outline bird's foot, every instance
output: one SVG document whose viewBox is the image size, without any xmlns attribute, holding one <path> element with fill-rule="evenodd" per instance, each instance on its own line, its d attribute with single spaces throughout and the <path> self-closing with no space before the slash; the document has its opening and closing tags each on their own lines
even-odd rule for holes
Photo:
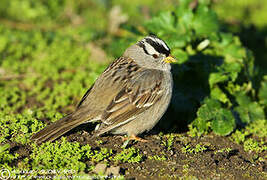
<svg viewBox="0 0 267 180">
<path fill-rule="evenodd" d="M 143 139 L 134 135 L 132 135 L 128 137 L 119 136 L 122 140 L 123 142 L 124 140 L 123 146 L 121 146 L 125 148 L 128 144 L 130 140 L 136 140 L 134 141 L 144 142 L 144 143 L 149 141 L 144 139 Z"/>
</svg>

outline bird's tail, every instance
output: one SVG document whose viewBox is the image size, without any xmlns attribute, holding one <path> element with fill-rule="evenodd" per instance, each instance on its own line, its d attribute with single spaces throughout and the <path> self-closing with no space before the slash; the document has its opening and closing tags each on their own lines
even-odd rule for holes
<svg viewBox="0 0 267 180">
<path fill-rule="evenodd" d="M 67 132 L 81 124 L 84 123 L 83 119 L 73 116 L 73 114 L 70 114 L 53 123 L 52 124 L 47 126 L 43 129 L 38 132 L 31 137 L 31 138 L 34 142 L 35 140 L 37 144 L 40 144 L 47 141 L 52 141 L 56 139 Z"/>
</svg>

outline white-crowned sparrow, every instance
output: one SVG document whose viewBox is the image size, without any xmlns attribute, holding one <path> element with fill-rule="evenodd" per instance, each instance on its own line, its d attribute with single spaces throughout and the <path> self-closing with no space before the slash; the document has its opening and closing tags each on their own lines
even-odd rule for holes
<svg viewBox="0 0 267 180">
<path fill-rule="evenodd" d="M 166 111 L 171 99 L 173 83 L 170 64 L 176 60 L 170 54 L 170 49 L 164 41 L 153 35 L 150 35 L 128 48 L 122 56 L 109 65 L 85 94 L 73 113 L 49 125 L 37 133 L 31 138 L 39 143 L 46 141 L 52 141 L 72 129 L 84 123 L 98 121 L 100 122 L 95 131 L 96 136 L 109 132 L 113 134 L 126 134 L 134 139 L 139 139 L 135 136 L 154 127 Z"/>
</svg>

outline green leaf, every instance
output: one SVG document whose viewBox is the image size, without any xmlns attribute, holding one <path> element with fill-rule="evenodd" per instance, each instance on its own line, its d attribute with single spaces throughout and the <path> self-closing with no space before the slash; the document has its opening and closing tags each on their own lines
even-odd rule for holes
<svg viewBox="0 0 267 180">
<path fill-rule="evenodd" d="M 223 66 L 223 72 L 224 70 L 225 74 L 229 74 L 227 75 L 232 79 L 230 80 L 235 81 L 238 76 L 238 73 L 241 71 L 242 67 L 241 63 L 235 62 L 231 62 L 233 63 L 225 63 Z"/>
<path fill-rule="evenodd" d="M 205 99 L 204 104 L 199 109 L 197 113 L 198 117 L 203 118 L 201 119 L 209 120 L 213 118 L 214 117 L 214 113 L 216 109 L 221 108 L 221 106 L 219 102 L 220 101 L 218 101 L 214 99 Z"/>
<path fill-rule="evenodd" d="M 175 32 L 176 30 L 174 26 L 175 19 L 172 13 L 167 11 L 168 12 L 163 12 L 159 14 L 160 15 L 153 18 L 145 24 L 145 27 L 150 31 L 157 34 L 159 36 L 160 36 L 168 32 Z"/>
<path fill-rule="evenodd" d="M 187 42 L 190 42 L 191 40 L 190 36 L 188 35 L 182 34 L 182 35 L 175 33 L 169 33 L 165 35 L 164 34 L 163 38 L 166 39 L 167 44 L 169 45 L 172 50 L 176 48 L 182 48 L 186 46 Z"/>
<path fill-rule="evenodd" d="M 207 131 L 209 127 L 217 134 L 222 135 L 227 135 L 232 132 L 235 127 L 235 119 L 230 110 L 221 107 L 220 103 L 218 100 L 207 98 L 209 99 L 205 99 L 204 104 L 199 108 L 197 113 L 197 117 L 193 123 L 193 125 L 197 127 L 198 131 L 202 133 L 205 131 Z"/>
<path fill-rule="evenodd" d="M 239 114 L 240 118 L 243 123 L 248 123 L 252 122 L 256 120 L 264 119 L 265 117 L 264 111 L 262 107 L 256 102 L 252 102 L 248 96 L 243 92 L 238 92 L 236 96 L 236 100 L 239 105 L 235 109 Z"/>
<path fill-rule="evenodd" d="M 176 49 L 172 51 L 172 55 L 177 59 L 179 64 L 181 64 L 188 60 L 188 54 L 184 51 L 180 49 Z"/>
<path fill-rule="evenodd" d="M 259 95 L 260 103 L 264 105 L 266 108 L 267 106 L 267 76 L 264 76 L 264 80 L 261 82 L 261 86 L 259 91 Z"/>
<path fill-rule="evenodd" d="M 224 49 L 224 54 L 228 55 L 234 58 L 241 59 L 244 57 L 245 57 L 245 49 L 240 46 L 240 45 L 235 44 L 231 44 Z"/>
<path fill-rule="evenodd" d="M 0 153 L 4 153 L 3 152 L 9 149 L 10 145 L 9 144 L 5 144 L 1 146 L 0 147 Z"/>
<path fill-rule="evenodd" d="M 233 42 L 233 35 L 229 33 L 220 33 L 221 41 L 220 42 L 220 46 L 224 47 L 223 48 L 227 46 L 231 43 Z"/>
<path fill-rule="evenodd" d="M 196 126 L 199 132 L 202 133 L 208 130 L 209 126 L 209 121 L 214 118 L 215 114 L 217 110 L 217 109 L 221 108 L 219 101 L 212 99 L 205 99 L 204 104 L 199 108 L 197 113 L 197 117 L 194 122 L 194 126 Z"/>
<path fill-rule="evenodd" d="M 201 118 L 198 117 L 198 119 L 197 117 L 193 123 L 194 126 L 197 127 L 198 132 L 203 133 L 208 130 L 209 126 L 208 120 L 207 122 L 205 119 Z"/>
<path fill-rule="evenodd" d="M 243 92 L 239 92 L 235 94 L 237 103 L 242 106 L 246 106 L 251 103 L 251 101 L 249 97 Z"/>
<path fill-rule="evenodd" d="M 220 82 L 224 82 L 224 81 L 228 80 L 228 76 L 224 74 L 221 73 L 221 72 L 217 72 L 215 73 L 211 73 L 209 77 L 209 84 L 211 88 L 216 84 Z"/>
<path fill-rule="evenodd" d="M 231 101 L 227 98 L 227 97 L 225 93 L 218 87 L 216 87 L 212 89 L 211 92 L 211 97 L 214 99 L 216 99 L 224 103 L 229 102 Z"/>
<path fill-rule="evenodd" d="M 208 6 L 202 4 L 198 6 L 196 14 L 194 17 L 193 24 L 194 29 L 196 33 L 196 34 L 201 36 L 203 35 L 208 36 L 213 33 L 218 31 L 219 28 L 217 16 L 215 13 L 215 12 L 208 8 Z"/>
<path fill-rule="evenodd" d="M 209 98 L 208 98 L 204 100 L 204 104 L 205 102 L 210 110 L 213 108 L 221 108 L 221 103 L 217 100 Z"/>
<path fill-rule="evenodd" d="M 214 132 L 219 135 L 223 135 L 224 136 L 229 134 L 234 130 L 235 126 L 235 119 L 230 110 L 224 109 L 220 109 L 220 110 L 216 112 L 215 116 L 211 123 L 211 127 Z"/>
<path fill-rule="evenodd" d="M 175 12 L 175 13 L 179 20 L 178 21 L 177 26 L 176 26 L 179 31 L 177 32 L 183 34 L 188 34 L 192 28 L 193 26 L 193 22 L 194 14 L 192 10 L 192 9 L 189 8 L 189 3 L 190 5 L 191 0 L 182 0 L 181 2 L 180 0 L 180 4 L 177 8 Z"/>
</svg>

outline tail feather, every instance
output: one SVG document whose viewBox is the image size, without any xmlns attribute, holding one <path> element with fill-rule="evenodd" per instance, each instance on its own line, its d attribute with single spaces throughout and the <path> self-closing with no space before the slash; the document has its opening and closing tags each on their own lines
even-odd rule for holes
<svg viewBox="0 0 267 180">
<path fill-rule="evenodd" d="M 39 144 L 40 144 L 47 141 L 52 141 L 56 139 L 67 132 L 83 123 L 84 123 L 83 119 L 78 118 L 74 118 L 73 114 L 70 114 L 55 122 L 50 125 L 49 125 L 40 131 L 33 135 L 31 139 Z"/>
</svg>

